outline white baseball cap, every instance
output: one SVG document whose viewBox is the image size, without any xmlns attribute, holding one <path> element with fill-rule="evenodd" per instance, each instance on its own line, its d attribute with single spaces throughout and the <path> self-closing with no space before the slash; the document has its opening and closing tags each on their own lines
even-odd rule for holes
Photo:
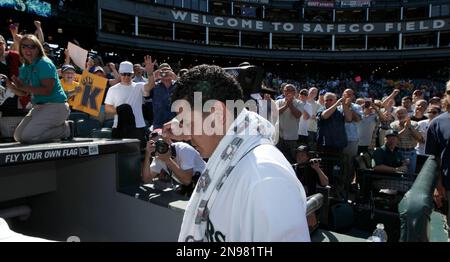
<svg viewBox="0 0 450 262">
<path fill-rule="evenodd" d="M 133 73 L 133 65 L 132 63 L 128 61 L 123 61 L 125 62 L 121 62 L 119 68 L 119 73 Z"/>
</svg>

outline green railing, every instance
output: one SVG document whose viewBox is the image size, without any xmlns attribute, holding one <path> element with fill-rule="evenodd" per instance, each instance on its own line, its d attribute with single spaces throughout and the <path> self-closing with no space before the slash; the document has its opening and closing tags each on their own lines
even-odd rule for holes
<svg viewBox="0 0 450 262">
<path fill-rule="evenodd" d="M 434 206 L 433 201 L 433 194 L 439 173 L 438 170 L 438 164 L 436 160 L 433 156 L 430 156 L 423 166 L 412 187 L 404 196 L 398 206 L 401 226 L 400 242 L 430 242 L 430 225 L 431 215 Z"/>
</svg>

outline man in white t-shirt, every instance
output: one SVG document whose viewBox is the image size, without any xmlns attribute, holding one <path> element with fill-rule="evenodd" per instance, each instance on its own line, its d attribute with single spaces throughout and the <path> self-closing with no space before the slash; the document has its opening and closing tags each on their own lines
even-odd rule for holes
<svg viewBox="0 0 450 262">
<path fill-rule="evenodd" d="M 199 180 L 185 212 L 178 241 L 244 242 L 311 241 L 306 220 L 306 197 L 305 192 L 292 167 L 280 151 L 273 144 L 275 129 L 271 123 L 254 112 L 250 112 L 243 108 L 229 108 L 224 104 L 228 101 L 236 101 L 243 98 L 242 89 L 235 79 L 218 66 L 202 65 L 193 68 L 179 79 L 177 88 L 171 100 L 195 109 L 191 111 L 183 107 L 177 117 L 183 125 L 183 132 L 189 132 L 193 146 L 199 151 L 202 157 L 209 159 L 205 171 Z M 168 128 L 175 134 L 180 131 L 180 126 L 172 125 Z M 200 111 L 204 104 L 211 106 L 210 110 Z M 199 91 L 202 95 L 202 101 L 196 101 Z M 200 107 L 194 107 L 194 101 L 202 103 Z"/>
<path fill-rule="evenodd" d="M 184 142 L 179 142 L 171 143 L 168 147 L 167 153 L 162 154 L 155 151 L 155 144 L 158 139 L 162 137 L 158 136 L 160 135 L 152 136 L 151 140 L 147 142 L 146 152 L 145 154 L 142 172 L 142 178 L 145 183 L 149 183 L 154 178 L 160 174 L 161 170 L 163 170 L 179 183 L 186 186 L 192 186 L 193 178 L 195 176 L 200 176 L 204 171 L 206 167 L 206 163 L 201 157 L 199 153 L 190 145 Z M 151 156 L 153 152 L 155 156 Z"/>
<path fill-rule="evenodd" d="M 120 82 L 109 89 L 105 99 L 105 112 L 108 113 L 114 114 L 113 135 L 114 138 L 135 138 L 140 139 L 143 143 L 145 140 L 145 123 L 142 110 L 143 97 L 149 95 L 150 89 L 149 84 L 137 83 L 132 82 L 133 70 L 133 63 L 125 61 L 120 64 L 119 70 L 120 78 Z M 148 56 L 145 57 L 146 64 L 152 63 L 151 58 Z M 122 123 L 128 124 L 126 127 Z M 132 127 L 134 119 L 134 128 Z M 132 114 L 131 115 L 130 108 L 131 107 Z M 119 119 L 119 115 L 121 115 L 121 119 Z"/>
</svg>

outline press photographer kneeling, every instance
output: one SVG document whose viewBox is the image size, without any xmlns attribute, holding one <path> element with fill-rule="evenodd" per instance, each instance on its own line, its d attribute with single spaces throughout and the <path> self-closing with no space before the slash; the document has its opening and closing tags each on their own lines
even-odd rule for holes
<svg viewBox="0 0 450 262">
<path fill-rule="evenodd" d="M 305 189 L 306 196 L 309 196 L 315 194 L 317 190 L 317 185 L 324 187 L 328 186 L 329 182 L 328 178 L 320 167 L 321 158 L 311 158 L 311 153 L 308 147 L 304 145 L 300 145 L 296 150 L 296 159 L 297 163 L 293 165 L 293 167 L 299 180 L 300 180 Z"/>
<path fill-rule="evenodd" d="M 161 137 L 160 133 L 156 131 L 152 133 L 146 147 L 146 151 L 142 171 L 142 178 L 144 183 L 151 183 L 155 177 L 165 172 L 169 176 L 182 185 L 180 192 L 181 194 L 190 195 L 195 186 L 195 182 L 205 169 L 206 164 L 197 151 L 190 145 L 184 142 L 179 142 L 169 143 Z"/>
</svg>

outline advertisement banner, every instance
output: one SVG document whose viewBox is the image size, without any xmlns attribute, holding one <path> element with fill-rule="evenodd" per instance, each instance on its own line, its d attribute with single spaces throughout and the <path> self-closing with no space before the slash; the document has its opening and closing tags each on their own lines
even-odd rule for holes
<svg viewBox="0 0 450 262">
<path fill-rule="evenodd" d="M 329 8 L 334 8 L 335 2 L 333 1 L 320 1 L 316 0 L 318 1 L 310 1 L 306 2 L 306 6 L 309 7 Z"/>
<path fill-rule="evenodd" d="M 0 8 L 8 8 L 13 9 L 17 11 L 29 13 L 45 17 L 50 17 L 51 15 L 51 4 L 47 2 L 43 1 L 35 0 L 4 0 L 0 1 Z"/>
<path fill-rule="evenodd" d="M 371 0 L 348 0 L 344 1 L 340 1 L 340 7 L 347 8 L 364 7 L 370 7 L 371 4 Z"/>
<path fill-rule="evenodd" d="M 93 145 L 89 146 L 85 146 L 68 148 L 61 148 L 30 151 L 22 152 L 0 153 L 0 166 L 4 165 L 26 163 L 31 162 L 52 160 L 59 159 L 65 159 L 83 157 L 94 155 L 99 155 L 99 150 L 98 145 Z"/>
</svg>

